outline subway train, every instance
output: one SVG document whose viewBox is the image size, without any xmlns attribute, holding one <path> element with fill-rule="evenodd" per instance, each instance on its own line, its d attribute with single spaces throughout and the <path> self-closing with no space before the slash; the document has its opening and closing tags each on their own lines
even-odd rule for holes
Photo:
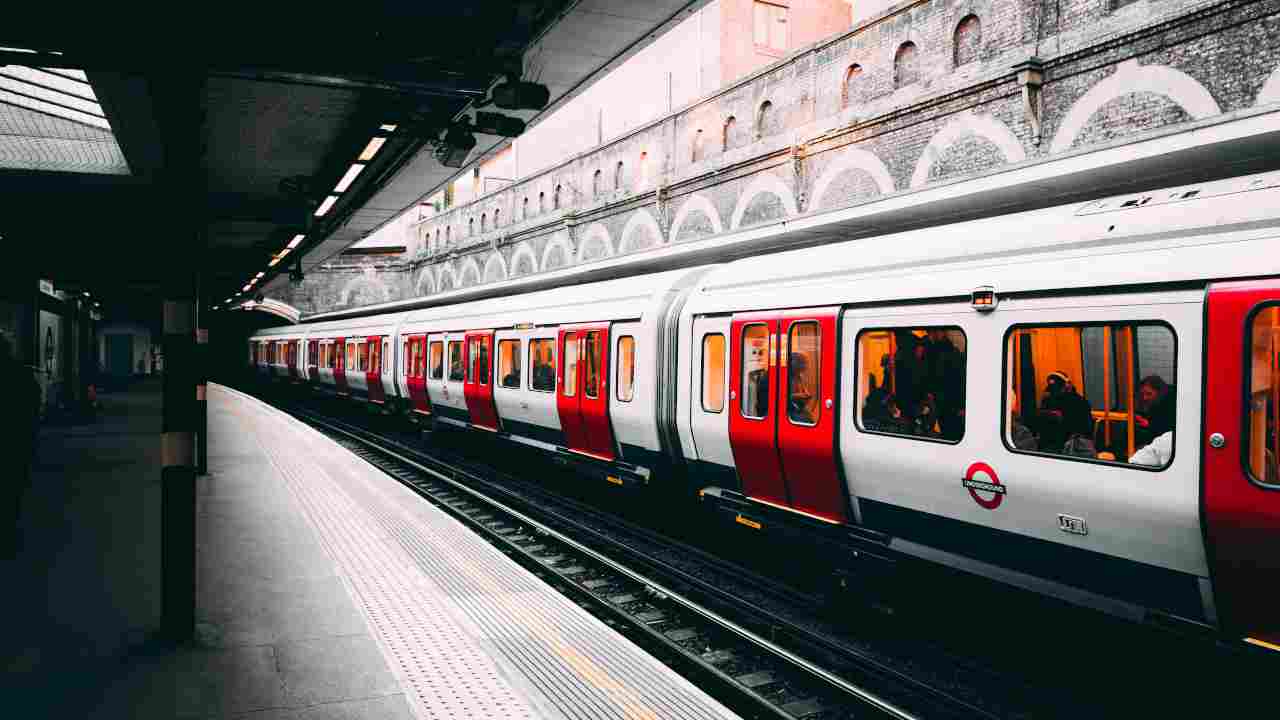
<svg viewBox="0 0 1280 720">
<path fill-rule="evenodd" d="M 264 378 L 342 397 L 434 427 L 448 425 L 543 451 L 606 483 L 672 488 L 723 513 L 724 520 L 760 531 L 833 539 L 877 557 L 924 560 L 1135 620 L 1198 628 L 1280 651 L 1280 478 L 1276 469 L 1280 445 L 1280 173 L 1267 173 L 633 276 L 411 309 L 377 309 L 365 316 L 262 330 L 249 340 L 249 361 Z"/>
</svg>

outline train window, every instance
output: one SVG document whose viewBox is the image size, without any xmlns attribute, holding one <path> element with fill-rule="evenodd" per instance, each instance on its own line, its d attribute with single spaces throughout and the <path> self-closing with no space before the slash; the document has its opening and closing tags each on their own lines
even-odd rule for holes
<svg viewBox="0 0 1280 720">
<path fill-rule="evenodd" d="M 601 375 L 599 366 L 601 353 L 600 334 L 597 330 L 586 333 L 583 353 L 584 375 L 584 392 L 587 397 L 596 398 L 599 394 Z"/>
<path fill-rule="evenodd" d="M 816 322 L 806 321 L 793 323 L 788 334 L 788 345 L 786 358 L 787 376 L 787 414 L 790 422 L 801 425 L 815 425 L 820 417 L 820 372 L 820 329 Z"/>
<path fill-rule="evenodd" d="M 417 338 L 413 338 L 410 343 L 412 361 L 411 368 L 411 373 L 412 377 L 421 378 L 425 378 L 425 361 L 426 339 L 422 337 Z"/>
<path fill-rule="evenodd" d="M 714 334 L 705 334 L 703 338 L 702 367 L 702 407 L 704 411 L 715 413 L 723 412 L 724 402 L 724 364 L 725 340 L 723 334 Z"/>
<path fill-rule="evenodd" d="M 361 372 L 368 372 L 369 362 L 369 348 L 368 343 L 364 342 L 357 343 L 357 370 Z"/>
<path fill-rule="evenodd" d="M 858 336 L 857 400 L 854 411 L 861 431 L 952 442 L 959 442 L 965 430 L 967 337 L 959 327 L 894 327 L 864 330 Z"/>
<path fill-rule="evenodd" d="M 438 380 L 443 378 L 443 343 L 439 341 L 430 342 L 430 378 Z"/>
<path fill-rule="evenodd" d="M 489 356 L 490 344 L 490 340 L 487 336 L 480 339 L 479 351 L 476 363 L 477 379 L 480 384 L 485 385 L 489 384 L 492 373 Z"/>
<path fill-rule="evenodd" d="M 762 324 L 744 326 L 742 334 L 742 367 L 741 412 L 745 418 L 763 419 L 768 413 L 769 383 L 769 334 L 767 326 Z"/>
<path fill-rule="evenodd" d="M 577 333 L 571 332 L 565 334 L 565 345 L 564 352 L 565 372 L 563 393 L 567 398 L 576 395 L 578 363 L 578 350 Z"/>
<path fill-rule="evenodd" d="M 345 368 L 353 370 L 357 369 L 355 344 L 353 343 L 347 343 L 345 357 Z"/>
<path fill-rule="evenodd" d="M 369 357 L 367 371 L 374 374 L 380 374 L 381 370 L 381 347 L 379 341 L 369 341 Z"/>
<path fill-rule="evenodd" d="M 529 364 L 531 368 L 530 388 L 536 391 L 547 392 L 554 392 L 556 384 L 555 340 L 551 338 L 529 339 Z"/>
<path fill-rule="evenodd" d="M 1255 482 L 1280 489 L 1280 416 L 1280 306 L 1270 304 L 1255 312 L 1251 325 L 1249 368 L 1246 377 L 1250 378 L 1245 448 L 1248 469 Z"/>
<path fill-rule="evenodd" d="M 463 381 L 465 376 L 465 371 L 463 359 L 463 345 L 461 341 L 449 341 L 449 380 L 454 382 Z"/>
<path fill-rule="evenodd" d="M 619 401 L 628 402 L 632 401 L 634 396 L 635 368 L 635 341 L 633 336 L 620 336 L 617 342 L 617 365 L 616 396 Z"/>
<path fill-rule="evenodd" d="M 521 363 L 520 340 L 499 340 L 498 347 L 498 372 L 502 387 L 509 388 L 521 388 Z"/>
<path fill-rule="evenodd" d="M 1171 462 L 1174 450 L 1176 393 L 1175 388 L 1176 337 L 1166 324 L 1125 322 L 1013 327 L 1006 336 L 1004 438 L 1010 450 L 1161 470 Z"/>
</svg>

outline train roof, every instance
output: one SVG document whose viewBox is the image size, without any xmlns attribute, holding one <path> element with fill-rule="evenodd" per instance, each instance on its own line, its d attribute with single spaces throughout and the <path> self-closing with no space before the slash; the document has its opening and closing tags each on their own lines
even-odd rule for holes
<svg viewBox="0 0 1280 720">
<path fill-rule="evenodd" d="M 737 260 L 714 269 L 703 278 L 685 310 L 697 314 L 786 307 L 913 300 L 967 296 L 976 286 L 992 285 L 999 294 L 1068 288 L 1109 287 L 1280 274 L 1280 216 L 1280 171 L 1231 179 L 855 240 Z"/>
</svg>

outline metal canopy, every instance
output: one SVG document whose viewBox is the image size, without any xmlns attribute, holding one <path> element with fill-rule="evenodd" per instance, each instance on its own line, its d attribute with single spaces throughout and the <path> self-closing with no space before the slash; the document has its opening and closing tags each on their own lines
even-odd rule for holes
<svg viewBox="0 0 1280 720">
<path fill-rule="evenodd" d="M 0 68 L 0 169 L 101 174 L 129 174 L 129 168 L 108 121 L 84 72 L 76 69 L 54 69 L 11 65 Z"/>
</svg>

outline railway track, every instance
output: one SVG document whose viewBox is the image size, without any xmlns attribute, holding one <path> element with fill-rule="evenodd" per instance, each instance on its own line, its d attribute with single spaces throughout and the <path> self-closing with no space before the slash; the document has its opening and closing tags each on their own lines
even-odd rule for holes
<svg viewBox="0 0 1280 720">
<path fill-rule="evenodd" d="M 665 537 L 563 496 L 521 485 L 519 492 L 476 469 L 348 422 L 289 405 L 285 410 L 315 427 L 477 531 L 535 573 L 745 716 L 825 720 L 829 718 L 987 718 L 1028 715 L 1024 712 L 993 712 L 808 628 L 756 601 L 760 593 L 788 595 L 781 601 L 804 604 L 796 592 L 754 576 L 749 569 L 733 567 L 695 547 Z M 760 583 L 754 593 L 734 593 L 734 585 L 717 582 L 725 572 Z M 697 572 L 698 561 L 712 572 Z"/>
</svg>

